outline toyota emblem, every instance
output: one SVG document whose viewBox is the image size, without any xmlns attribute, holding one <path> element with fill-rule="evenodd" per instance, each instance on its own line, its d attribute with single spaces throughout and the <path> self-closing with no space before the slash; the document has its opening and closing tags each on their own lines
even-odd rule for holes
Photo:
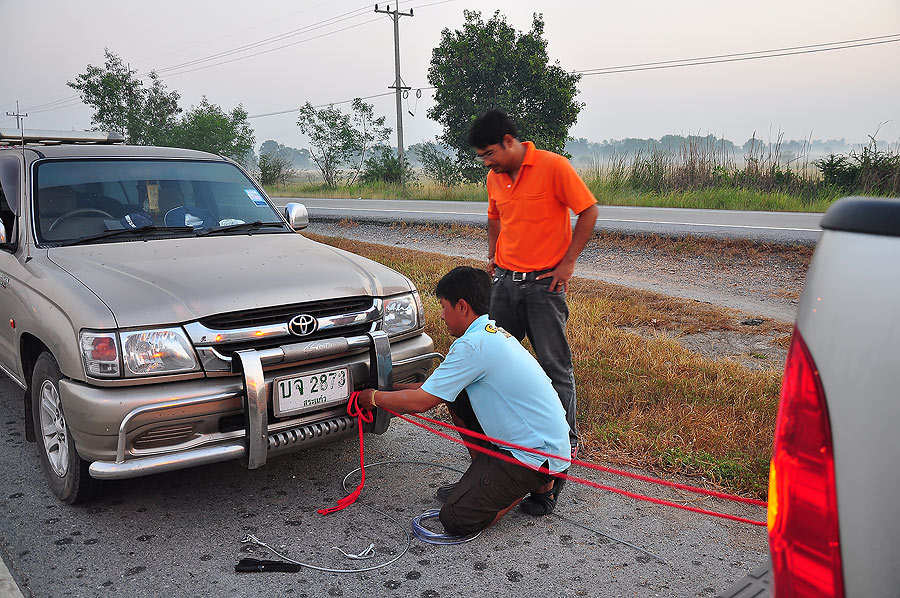
<svg viewBox="0 0 900 598">
<path fill-rule="evenodd" d="M 307 336 L 315 332 L 318 327 L 318 321 L 314 316 L 307 314 L 301 314 L 292 319 L 289 324 L 289 329 L 292 334 L 299 336 Z"/>
</svg>

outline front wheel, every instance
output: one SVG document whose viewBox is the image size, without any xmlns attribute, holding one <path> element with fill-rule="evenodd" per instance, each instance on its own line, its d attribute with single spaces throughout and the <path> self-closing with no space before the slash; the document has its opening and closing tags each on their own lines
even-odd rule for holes
<svg viewBox="0 0 900 598">
<path fill-rule="evenodd" d="M 93 498 L 99 490 L 100 482 L 91 477 L 88 471 L 89 464 L 78 456 L 70 429 L 65 419 L 59 391 L 59 384 L 62 374 L 54 357 L 50 353 L 46 352 L 41 354 L 37 360 L 32 377 L 32 413 L 36 432 L 39 437 L 37 443 L 40 454 L 43 472 L 53 493 L 62 501 L 72 504 Z"/>
</svg>

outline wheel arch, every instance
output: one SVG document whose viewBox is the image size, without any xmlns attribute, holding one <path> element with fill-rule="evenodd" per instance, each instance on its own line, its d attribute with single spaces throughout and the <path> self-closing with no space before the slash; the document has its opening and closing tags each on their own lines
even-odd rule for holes
<svg viewBox="0 0 900 598">
<path fill-rule="evenodd" d="M 52 353 L 45 343 L 35 336 L 29 333 L 23 333 L 20 338 L 20 347 L 21 369 L 26 387 L 23 393 L 23 398 L 25 414 L 25 433 L 26 441 L 36 442 L 36 433 L 32 411 L 32 379 L 35 365 L 39 356 L 45 352 Z"/>
</svg>

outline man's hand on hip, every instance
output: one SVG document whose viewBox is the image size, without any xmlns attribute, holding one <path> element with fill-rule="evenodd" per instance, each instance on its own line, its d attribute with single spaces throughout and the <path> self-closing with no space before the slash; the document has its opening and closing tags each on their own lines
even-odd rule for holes
<svg viewBox="0 0 900 598">
<path fill-rule="evenodd" d="M 537 281 L 547 278 L 552 277 L 549 289 L 552 291 L 568 291 L 568 281 L 573 275 L 575 264 L 564 261 L 559 264 L 550 272 L 544 274 L 537 277 Z"/>
</svg>

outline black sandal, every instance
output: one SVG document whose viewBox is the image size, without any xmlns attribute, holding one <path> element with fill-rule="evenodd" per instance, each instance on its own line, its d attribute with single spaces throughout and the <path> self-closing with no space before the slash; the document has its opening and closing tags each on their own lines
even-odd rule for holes
<svg viewBox="0 0 900 598">
<path fill-rule="evenodd" d="M 527 514 L 534 516 L 541 516 L 551 514 L 555 509 L 559 495 L 565 483 L 565 479 L 561 477 L 555 477 L 552 488 L 548 491 L 543 493 L 533 492 L 522 501 L 519 506 L 520 510 Z"/>
</svg>

